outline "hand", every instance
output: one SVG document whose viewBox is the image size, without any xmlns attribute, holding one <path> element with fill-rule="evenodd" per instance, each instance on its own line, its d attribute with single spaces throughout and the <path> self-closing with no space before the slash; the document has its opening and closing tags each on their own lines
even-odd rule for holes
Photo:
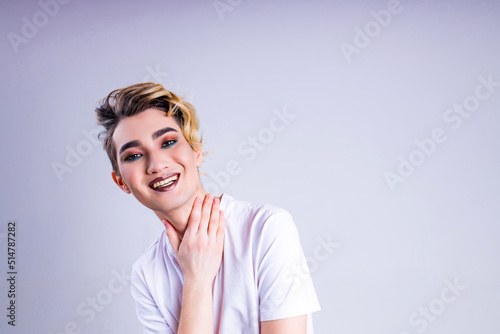
<svg viewBox="0 0 500 334">
<path fill-rule="evenodd" d="M 212 283 L 221 265 L 224 242 L 225 226 L 225 219 L 223 211 L 219 209 L 220 201 L 211 194 L 207 194 L 203 202 L 199 196 L 195 200 L 182 241 L 175 229 L 168 221 L 164 220 L 167 235 L 170 241 L 179 262 L 182 271 L 184 275 L 184 280 L 193 281 L 201 283 Z"/>
</svg>

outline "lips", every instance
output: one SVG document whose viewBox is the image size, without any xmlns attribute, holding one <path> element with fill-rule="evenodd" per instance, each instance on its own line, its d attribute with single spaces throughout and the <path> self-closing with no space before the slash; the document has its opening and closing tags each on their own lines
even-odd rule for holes
<svg viewBox="0 0 500 334">
<path fill-rule="evenodd" d="M 152 181 L 149 183 L 149 187 L 153 190 L 158 191 L 167 191 L 175 187 L 178 182 L 180 175 L 179 173 L 171 173 L 165 175 L 161 177 L 156 178 Z"/>
</svg>

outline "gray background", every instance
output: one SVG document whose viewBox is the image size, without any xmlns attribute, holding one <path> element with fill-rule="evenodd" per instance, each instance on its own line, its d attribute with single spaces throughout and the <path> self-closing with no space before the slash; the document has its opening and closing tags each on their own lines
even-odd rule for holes
<svg viewBox="0 0 500 334">
<path fill-rule="evenodd" d="M 93 111 L 98 101 L 113 89 L 144 81 L 158 81 L 193 103 L 200 115 L 205 149 L 210 152 L 202 168 L 207 189 L 218 193 L 225 192 L 239 199 L 274 204 L 288 209 L 295 219 L 323 311 L 313 315 L 316 333 L 391 334 L 438 333 L 496 333 L 500 332 L 499 207 L 500 35 L 500 4 L 496 1 L 403 1 L 391 8 L 387 1 L 268 1 L 233 0 L 209 1 L 70 1 L 64 4 L 50 0 L 0 2 L 1 60 L 1 140 L 2 146 L 0 223 L 1 277 L 7 276 L 6 233 L 8 220 L 17 220 L 17 327 L 7 326 L 6 310 L 8 285 L 5 278 L 0 281 L 1 333 L 141 333 L 127 279 L 132 264 L 163 229 L 153 214 L 118 189 L 110 177 L 110 164 L 99 143 L 92 138 L 96 128 Z M 450 110 L 464 104 L 472 110 L 466 118 Z M 391 186 L 386 173 L 399 173 L 404 174 Z M 480 82 L 489 78 L 496 83 L 488 90 Z M 280 122 L 273 118 L 285 112 L 291 115 Z M 428 142 L 436 130 L 440 141 Z M 251 148 L 254 137 L 260 149 Z M 357 52 L 345 54 L 346 46 Z M 424 150 L 416 142 L 428 144 Z"/>
</svg>

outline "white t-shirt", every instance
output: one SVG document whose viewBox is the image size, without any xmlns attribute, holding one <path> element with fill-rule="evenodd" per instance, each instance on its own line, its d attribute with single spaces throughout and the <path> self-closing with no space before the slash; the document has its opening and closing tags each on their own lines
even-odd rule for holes
<svg viewBox="0 0 500 334">
<path fill-rule="evenodd" d="M 214 333 L 226 334 L 259 334 L 259 321 L 274 320 L 308 314 L 308 334 L 313 333 L 310 313 L 321 310 L 300 243 L 298 232 L 290 214 L 284 210 L 273 206 L 250 203 L 236 200 L 227 194 L 222 194 L 220 208 L 225 212 L 226 226 L 223 257 L 219 271 L 215 278 L 213 293 Z M 180 318 L 183 282 L 183 275 L 166 233 L 162 232 L 157 241 L 134 263 L 131 279 L 131 292 L 136 301 L 137 315 L 144 327 L 144 333 L 176 333 Z"/>
</svg>

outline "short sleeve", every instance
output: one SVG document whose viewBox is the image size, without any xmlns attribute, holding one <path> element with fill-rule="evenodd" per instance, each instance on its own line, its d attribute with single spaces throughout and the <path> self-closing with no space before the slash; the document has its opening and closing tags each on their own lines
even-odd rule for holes
<svg viewBox="0 0 500 334">
<path fill-rule="evenodd" d="M 175 334 L 173 330 L 166 323 L 161 313 L 153 299 L 145 282 L 141 267 L 136 263 L 133 268 L 131 276 L 131 293 L 136 302 L 136 311 L 139 321 L 144 325 L 144 334 Z"/>
<path fill-rule="evenodd" d="M 320 306 L 316 294 L 304 254 L 301 246 L 298 232 L 291 216 L 287 211 L 279 209 L 272 213 L 265 221 L 261 228 L 256 259 L 258 292 L 259 296 L 261 321 L 275 320 L 313 313 L 320 310 Z"/>
</svg>

